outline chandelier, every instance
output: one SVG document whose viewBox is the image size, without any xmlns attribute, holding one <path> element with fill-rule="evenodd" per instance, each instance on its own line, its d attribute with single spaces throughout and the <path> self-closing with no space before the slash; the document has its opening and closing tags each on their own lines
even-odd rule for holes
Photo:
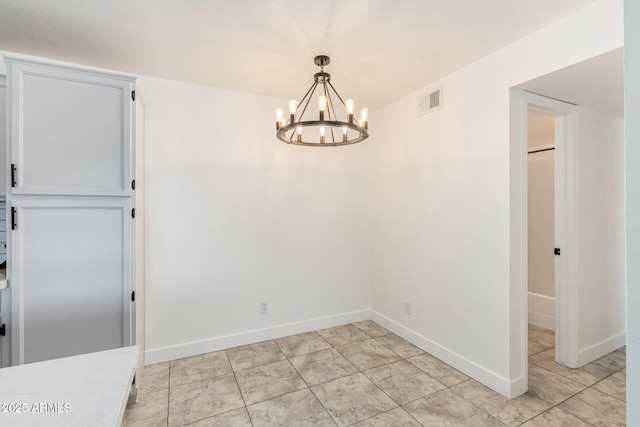
<svg viewBox="0 0 640 427">
<path fill-rule="evenodd" d="M 324 71 L 324 67 L 330 63 L 330 57 L 323 55 L 315 56 L 314 63 L 320 67 L 320 72 L 314 74 L 314 82 L 299 103 L 294 98 L 288 102 L 289 112 L 289 118 L 285 117 L 282 109 L 276 109 L 276 126 L 278 139 L 289 144 L 318 147 L 347 145 L 356 143 L 368 139 L 368 109 L 363 107 L 360 111 L 360 118 L 356 121 L 353 113 L 355 104 L 352 99 L 343 100 L 331 83 L 330 74 Z M 317 99 L 317 112 L 314 105 L 309 108 L 311 100 L 319 87 L 320 95 Z M 340 103 L 336 105 L 331 92 L 336 96 Z M 341 121 L 335 107 L 345 119 Z M 317 113 L 317 119 L 311 116 Z"/>
</svg>

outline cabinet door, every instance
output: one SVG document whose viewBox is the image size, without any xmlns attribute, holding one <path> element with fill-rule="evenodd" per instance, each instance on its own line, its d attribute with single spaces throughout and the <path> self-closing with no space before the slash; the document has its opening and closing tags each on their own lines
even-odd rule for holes
<svg viewBox="0 0 640 427">
<path fill-rule="evenodd" d="M 11 365 L 10 353 L 11 327 L 10 304 L 11 300 L 10 296 L 11 290 L 9 287 L 4 289 L 0 290 L 0 327 L 5 324 L 5 335 L 0 337 L 0 368 L 7 367 Z"/>
<path fill-rule="evenodd" d="M 16 168 L 13 194 L 34 195 L 91 195 L 130 196 L 131 166 L 132 80 L 45 65 L 7 61 L 10 91 L 11 162 Z"/>
<path fill-rule="evenodd" d="M 12 304 L 13 322 L 12 354 L 13 364 L 29 363 L 131 345 L 132 312 L 131 291 L 131 278 L 132 222 L 130 201 L 120 199 L 74 200 L 66 201 L 57 199 L 46 201 L 17 201 L 12 204 L 16 211 L 16 229 L 12 231 Z"/>
</svg>

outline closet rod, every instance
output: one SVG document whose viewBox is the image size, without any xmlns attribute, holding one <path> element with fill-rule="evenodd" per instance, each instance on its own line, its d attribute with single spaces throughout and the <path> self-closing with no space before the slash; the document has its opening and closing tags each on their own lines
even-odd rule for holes
<svg viewBox="0 0 640 427">
<path fill-rule="evenodd" d="M 555 150 L 555 147 L 551 147 L 551 148 L 540 149 L 538 150 L 528 151 L 528 154 L 532 154 L 542 152 L 548 151 Z"/>
</svg>

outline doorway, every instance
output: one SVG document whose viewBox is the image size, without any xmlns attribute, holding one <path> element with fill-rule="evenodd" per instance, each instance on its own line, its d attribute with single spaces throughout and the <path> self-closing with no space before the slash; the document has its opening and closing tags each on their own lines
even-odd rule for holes
<svg viewBox="0 0 640 427">
<path fill-rule="evenodd" d="M 528 120 L 530 112 L 553 122 L 553 138 L 554 170 L 553 245 L 551 250 L 560 249 L 561 255 L 553 255 L 552 284 L 545 284 L 553 288 L 553 299 L 552 308 L 547 307 L 553 315 L 546 318 L 547 322 L 553 322 L 555 333 L 555 361 L 566 366 L 575 367 L 577 346 L 576 335 L 575 292 L 575 261 L 576 233 L 574 220 L 577 211 L 576 200 L 576 109 L 574 105 L 518 89 L 512 89 L 512 148 L 511 152 L 512 170 L 512 242 L 512 279 L 521 310 L 518 326 L 514 325 L 519 341 L 519 351 L 514 352 L 514 364 L 521 366 L 522 381 L 516 386 L 514 396 L 528 391 L 528 368 L 529 278 L 528 158 L 529 154 Z M 539 149 L 552 148 L 548 145 Z"/>
</svg>

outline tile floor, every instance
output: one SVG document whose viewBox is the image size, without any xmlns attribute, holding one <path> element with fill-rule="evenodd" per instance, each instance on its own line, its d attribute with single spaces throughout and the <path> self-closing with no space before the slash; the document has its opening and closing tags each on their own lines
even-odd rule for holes
<svg viewBox="0 0 640 427">
<path fill-rule="evenodd" d="M 214 426 L 218 427 L 307 426 L 387 426 L 391 427 L 448 426 L 625 426 L 626 353 L 623 348 L 578 369 L 569 369 L 554 362 L 554 332 L 529 325 L 529 393 L 512 400 L 501 396 L 371 321 L 365 321 L 145 367 L 138 380 L 139 402 L 127 408 L 123 426 Z"/>
</svg>

